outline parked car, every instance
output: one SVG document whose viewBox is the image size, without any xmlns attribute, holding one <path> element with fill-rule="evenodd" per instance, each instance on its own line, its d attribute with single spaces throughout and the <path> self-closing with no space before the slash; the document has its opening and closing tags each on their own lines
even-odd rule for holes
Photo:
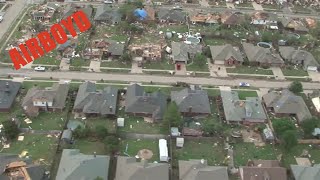
<svg viewBox="0 0 320 180">
<path fill-rule="evenodd" d="M 36 71 L 45 71 L 46 69 L 46 68 L 42 66 L 38 66 L 33 69 Z"/>
<path fill-rule="evenodd" d="M 239 85 L 241 87 L 250 87 L 250 84 L 245 82 L 240 82 Z"/>
<path fill-rule="evenodd" d="M 114 2 L 111 0 L 105 0 L 104 3 L 105 4 L 112 4 Z"/>
</svg>

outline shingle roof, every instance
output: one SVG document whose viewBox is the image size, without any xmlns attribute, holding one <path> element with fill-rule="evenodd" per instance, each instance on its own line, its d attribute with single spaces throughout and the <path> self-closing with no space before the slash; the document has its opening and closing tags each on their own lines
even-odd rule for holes
<svg viewBox="0 0 320 180">
<path fill-rule="evenodd" d="M 188 55 L 189 53 L 194 54 L 203 52 L 202 51 L 202 46 L 200 45 L 191 44 L 187 44 L 182 42 L 175 42 L 173 40 L 171 44 L 172 48 L 172 52 L 173 60 L 176 61 L 183 61 L 185 62 L 189 60 L 189 56 Z"/>
<path fill-rule="evenodd" d="M 79 10 L 82 10 L 87 16 L 87 18 L 91 19 L 92 14 L 93 10 L 94 9 L 89 6 L 86 6 L 82 8 L 78 8 L 79 6 L 80 5 L 72 4 L 68 4 L 66 8 L 63 15 L 63 19 L 64 19 L 71 15 L 75 12 Z"/>
<path fill-rule="evenodd" d="M 121 19 L 121 15 L 118 11 L 117 9 L 114 9 L 110 7 L 111 6 L 105 4 L 98 7 L 94 17 L 95 22 L 96 21 L 107 21 L 112 23 L 117 22 L 119 22 Z"/>
<path fill-rule="evenodd" d="M 273 180 L 286 180 L 287 178 L 286 169 L 281 167 L 240 167 L 239 170 L 240 172 L 240 176 L 244 178 L 241 179 L 248 180 L 264 180 L 268 179 Z"/>
<path fill-rule="evenodd" d="M 287 17 L 283 17 L 281 20 L 282 25 L 286 28 L 294 29 L 296 31 L 301 31 L 308 32 L 309 30 L 300 20 L 296 19 L 289 18 Z"/>
<path fill-rule="evenodd" d="M 236 14 L 231 11 L 227 10 L 228 11 L 224 11 L 221 15 L 221 23 L 227 25 L 237 25 L 243 22 L 244 20 L 244 16 L 237 14 Z"/>
<path fill-rule="evenodd" d="M 252 45 L 254 44 L 248 43 L 243 43 L 243 48 L 247 57 L 249 62 L 255 62 L 273 64 L 283 64 L 284 62 L 280 56 L 279 54 L 273 53 L 270 50 L 270 49 L 257 46 Z"/>
<path fill-rule="evenodd" d="M 9 81 L 0 80 L 0 109 L 9 109 L 12 105 L 21 86 L 21 83 Z"/>
<path fill-rule="evenodd" d="M 240 52 L 235 49 L 232 45 L 228 44 L 224 45 L 218 46 L 210 46 L 211 55 L 213 60 L 223 60 L 223 61 L 228 59 L 233 58 L 238 61 L 242 62 L 244 61 L 242 56 Z"/>
<path fill-rule="evenodd" d="M 161 8 L 157 13 L 158 15 L 158 19 L 163 20 L 175 22 L 185 22 L 186 20 L 185 12 L 181 11 L 183 10 L 167 9 Z"/>
<path fill-rule="evenodd" d="M 96 158 L 93 154 L 91 155 L 87 155 L 80 153 L 80 149 L 64 149 L 61 158 L 56 178 L 57 179 L 69 180 L 94 179 L 97 177 L 101 177 L 103 179 L 108 179 L 108 173 L 110 157 L 109 156 L 101 155 L 96 155 Z"/>
<path fill-rule="evenodd" d="M 116 173 L 115 180 L 163 180 L 169 180 L 169 165 L 166 163 L 154 163 L 140 162 L 136 162 L 136 159 L 133 157 L 126 157 L 118 156 L 117 161 L 117 168 Z"/>
<path fill-rule="evenodd" d="M 280 114 L 296 114 L 298 119 L 300 122 L 304 120 L 312 117 L 312 116 L 302 97 L 294 95 L 293 93 L 288 90 L 284 90 L 280 92 L 277 92 L 273 91 L 263 96 L 263 99 L 265 103 L 268 108 L 272 107 L 273 108 L 275 113 Z"/>
<path fill-rule="evenodd" d="M 185 161 L 179 160 L 179 179 L 182 180 L 207 180 L 211 179 L 216 180 L 214 179 L 221 180 L 228 180 L 228 176 L 227 167 L 215 166 L 209 166 L 207 165 L 207 161 L 202 161 L 204 162 L 202 165 L 201 160 L 193 160 Z"/>
<path fill-rule="evenodd" d="M 320 176 L 320 168 L 319 164 L 317 167 L 316 165 L 312 167 L 306 166 L 294 165 L 290 165 L 291 170 L 293 175 L 295 179 L 296 180 L 318 180 Z"/>
<path fill-rule="evenodd" d="M 125 112 L 130 113 L 140 113 L 151 114 L 153 119 L 157 120 L 161 120 L 166 109 L 167 103 L 167 97 L 162 93 L 160 91 L 151 93 L 145 93 L 143 87 L 137 84 L 133 84 L 127 88 L 125 107 Z"/>
<path fill-rule="evenodd" d="M 119 43 L 111 43 L 108 48 L 108 52 L 112 54 L 110 55 L 113 55 L 120 56 L 124 54 L 125 44 Z"/>
<path fill-rule="evenodd" d="M 110 114 L 114 114 L 116 113 L 116 109 L 118 94 L 118 89 L 114 87 L 109 86 L 105 88 L 101 91 L 97 93 L 95 83 L 90 82 L 86 82 L 82 84 L 81 84 L 79 88 L 77 96 L 74 104 L 74 108 L 72 109 L 78 110 L 82 110 L 83 113 L 90 114 L 90 113 L 97 114 L 105 115 Z"/>
<path fill-rule="evenodd" d="M 199 113 L 210 114 L 211 112 L 209 100 L 207 92 L 203 90 L 191 90 L 190 88 L 186 88 L 180 91 L 172 91 L 171 94 L 171 100 L 176 102 L 175 103 L 178 105 L 180 113 L 181 112 L 189 112 L 190 108 L 191 108 L 192 113 Z"/>
</svg>

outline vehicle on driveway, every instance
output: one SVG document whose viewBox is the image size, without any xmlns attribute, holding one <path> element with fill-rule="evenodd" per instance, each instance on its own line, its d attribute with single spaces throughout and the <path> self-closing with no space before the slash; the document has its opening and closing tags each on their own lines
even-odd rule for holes
<svg viewBox="0 0 320 180">
<path fill-rule="evenodd" d="M 38 66 L 33 69 L 36 71 L 40 71 L 44 72 L 46 69 L 46 68 L 42 66 Z"/>
<path fill-rule="evenodd" d="M 104 3 L 105 4 L 113 4 L 113 1 L 111 0 L 105 0 Z"/>
<path fill-rule="evenodd" d="M 240 82 L 239 85 L 241 87 L 250 87 L 250 84 L 245 82 Z"/>
</svg>

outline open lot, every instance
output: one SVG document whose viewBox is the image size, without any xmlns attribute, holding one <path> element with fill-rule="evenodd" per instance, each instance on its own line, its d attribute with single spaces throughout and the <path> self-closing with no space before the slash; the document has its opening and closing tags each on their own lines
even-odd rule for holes
<svg viewBox="0 0 320 180">
<path fill-rule="evenodd" d="M 126 149 L 127 143 L 128 145 L 127 154 L 132 157 L 136 156 L 140 149 L 147 149 L 152 151 L 153 155 L 151 160 L 149 161 L 151 162 L 155 161 L 159 161 L 159 155 L 158 140 L 144 140 L 126 139 L 122 139 L 120 143 L 120 145 L 119 150 L 121 155 L 126 155 L 125 151 Z"/>
<path fill-rule="evenodd" d="M 248 74 L 256 74 L 269 75 L 273 75 L 273 74 L 272 70 L 261 69 L 256 67 L 250 67 L 242 66 L 238 66 L 240 67 L 232 68 L 226 68 L 227 72 L 227 73 L 231 73 Z"/>
<path fill-rule="evenodd" d="M 142 117 L 125 116 L 125 126 L 123 127 L 119 127 L 118 130 L 119 132 L 132 133 L 151 134 L 162 134 L 160 124 L 150 123 L 145 122 Z"/>
<path fill-rule="evenodd" d="M 170 63 L 168 59 L 163 59 L 162 61 L 158 62 L 156 62 L 144 63 L 143 66 L 144 69 L 155 69 L 170 70 L 174 70 L 175 68 L 174 64 L 171 63 L 171 61 Z"/>
</svg>

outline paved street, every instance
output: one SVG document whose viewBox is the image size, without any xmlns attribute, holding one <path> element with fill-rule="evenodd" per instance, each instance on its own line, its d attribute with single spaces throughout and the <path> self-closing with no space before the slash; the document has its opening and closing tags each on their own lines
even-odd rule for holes
<svg viewBox="0 0 320 180">
<path fill-rule="evenodd" d="M 218 86 L 238 86 L 240 82 L 245 82 L 250 83 L 252 87 L 267 88 L 283 88 L 287 87 L 290 83 L 290 81 L 273 81 L 259 80 L 239 79 L 223 78 L 219 78 L 187 77 L 166 76 L 154 75 L 146 75 L 130 74 L 132 75 L 124 74 L 107 74 L 101 73 L 79 72 L 34 72 L 30 70 L 21 70 L 17 71 L 9 69 L 0 69 L 0 75 L 10 74 L 14 76 L 27 76 L 33 78 L 49 78 L 51 77 L 59 79 L 69 79 L 86 80 L 90 80 L 97 81 L 102 79 L 109 81 L 118 81 L 141 82 L 150 82 L 168 84 L 179 82 L 185 82 L 191 84 L 213 85 Z M 320 83 L 303 82 L 304 89 L 320 89 Z"/>
</svg>

